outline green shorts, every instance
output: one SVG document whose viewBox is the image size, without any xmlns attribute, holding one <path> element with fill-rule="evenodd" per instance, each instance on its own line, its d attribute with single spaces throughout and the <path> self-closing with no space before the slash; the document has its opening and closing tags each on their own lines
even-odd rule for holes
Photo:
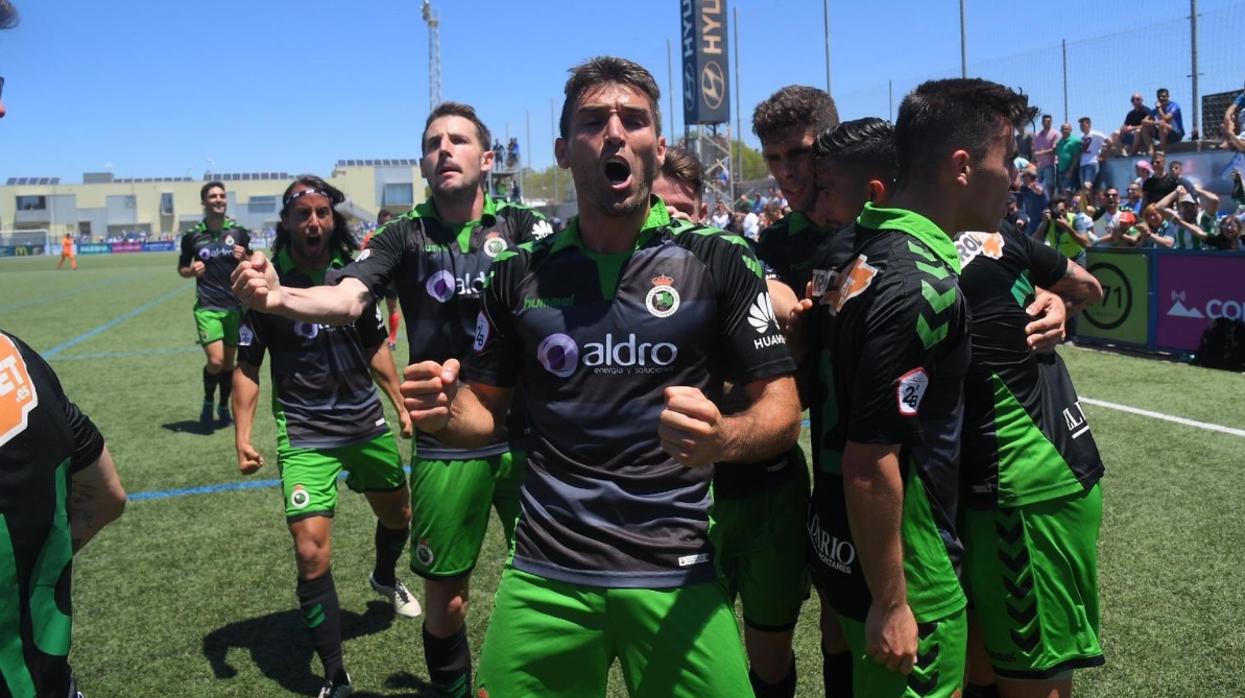
<svg viewBox="0 0 1245 698">
<path fill-rule="evenodd" d="M 193 310 L 198 334 L 198 343 L 203 346 L 223 340 L 226 345 L 232 347 L 237 347 L 239 343 L 239 327 L 241 316 L 241 310 L 214 310 L 204 309 L 196 305 Z"/>
<path fill-rule="evenodd" d="M 526 458 L 523 452 L 508 452 L 486 458 L 466 460 L 437 460 L 414 458 L 411 470 L 412 523 L 411 528 L 412 552 L 410 566 L 413 572 L 425 578 L 443 578 L 466 574 L 475 567 L 488 525 L 490 505 L 496 508 L 509 549 L 519 511 L 519 490 L 524 477 Z"/>
<path fill-rule="evenodd" d="M 405 485 L 405 478 L 395 440 L 391 432 L 387 431 L 373 439 L 348 446 L 329 448 L 301 448 L 285 446 L 278 446 L 278 465 L 281 476 L 287 523 L 312 516 L 333 516 L 337 501 L 337 480 L 343 469 L 349 472 L 345 484 L 355 492 L 392 491 Z"/>
<path fill-rule="evenodd" d="M 1004 678 L 1029 679 L 1051 678 L 1071 669 L 1099 666 L 1105 662 L 1099 639 L 1100 618 L 1097 579 L 1097 543 L 1102 517 L 1102 497 L 1100 484 L 1086 492 L 1014 508 L 994 510 L 965 510 L 965 569 L 970 599 L 996 674 Z"/>
<path fill-rule="evenodd" d="M 752 628 L 765 631 L 786 631 L 795 627 L 803 602 L 809 597 L 810 583 L 806 557 L 806 522 L 809 492 L 807 468 L 802 459 L 792 477 L 786 482 L 743 498 L 716 498 L 713 512 L 720 551 L 719 566 L 724 576 L 729 598 L 741 597 L 745 623 Z"/>
<path fill-rule="evenodd" d="M 606 695 L 609 666 L 618 658 L 630 696 L 752 698 L 747 665 L 734 614 L 721 585 L 713 582 L 672 589 L 600 588 L 559 582 L 507 567 L 503 573 L 483 645 L 476 680 L 477 695 L 484 697 L 600 698 Z"/>
<path fill-rule="evenodd" d="M 967 633 L 967 618 L 964 609 L 949 616 L 932 622 L 918 623 L 918 637 L 917 660 L 909 676 L 891 671 L 868 656 L 865 650 L 865 624 L 842 616 L 839 620 L 853 657 L 852 679 L 854 695 L 874 698 L 959 698 L 965 680 Z"/>
</svg>

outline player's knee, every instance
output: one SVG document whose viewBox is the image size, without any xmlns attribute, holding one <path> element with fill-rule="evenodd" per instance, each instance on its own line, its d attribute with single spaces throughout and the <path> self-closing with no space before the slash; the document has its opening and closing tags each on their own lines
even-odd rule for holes
<svg viewBox="0 0 1245 698">
<path fill-rule="evenodd" d="M 209 373 L 213 374 L 217 374 L 226 369 L 223 357 L 209 355 L 206 359 L 206 368 Z"/>
<path fill-rule="evenodd" d="M 843 652 L 848 650 L 847 642 L 836 615 L 823 609 L 820 618 L 820 627 L 822 639 L 822 647 L 827 653 L 834 654 Z"/>
<path fill-rule="evenodd" d="M 330 549 L 327 541 L 322 541 L 310 536 L 302 536 L 295 541 L 295 552 L 300 571 L 304 573 L 305 577 L 310 578 L 318 576 L 326 570 L 330 563 Z"/>
</svg>

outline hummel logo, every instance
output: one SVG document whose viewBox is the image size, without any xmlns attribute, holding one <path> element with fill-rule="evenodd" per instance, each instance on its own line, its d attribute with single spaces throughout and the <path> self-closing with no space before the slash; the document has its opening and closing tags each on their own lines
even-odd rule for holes
<svg viewBox="0 0 1245 698">
<path fill-rule="evenodd" d="M 758 334 L 763 334 L 769 329 L 772 323 L 776 325 L 774 313 L 770 297 L 768 293 L 763 292 L 759 294 L 751 307 L 749 312 L 748 321 Z"/>
</svg>

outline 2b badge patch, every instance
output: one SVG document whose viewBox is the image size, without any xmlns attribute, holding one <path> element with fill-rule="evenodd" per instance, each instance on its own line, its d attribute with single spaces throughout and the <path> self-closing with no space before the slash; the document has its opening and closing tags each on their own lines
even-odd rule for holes
<svg viewBox="0 0 1245 698">
<path fill-rule="evenodd" d="M 28 424 L 28 415 L 38 404 L 38 394 L 29 374 L 26 364 L 15 343 L 6 336 L 0 334 L 0 447 L 25 430 Z"/>
<path fill-rule="evenodd" d="M 916 368 L 904 374 L 898 379 L 897 393 L 898 409 L 900 414 L 907 417 L 916 416 L 929 383 L 928 375 L 923 368 Z"/>
</svg>

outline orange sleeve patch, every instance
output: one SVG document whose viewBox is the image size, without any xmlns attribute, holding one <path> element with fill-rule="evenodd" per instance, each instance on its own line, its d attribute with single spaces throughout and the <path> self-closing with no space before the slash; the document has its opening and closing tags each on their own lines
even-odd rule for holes
<svg viewBox="0 0 1245 698">
<path fill-rule="evenodd" d="M 24 431 L 27 427 L 29 414 L 38 404 L 37 390 L 29 374 L 26 363 L 15 343 L 6 336 L 0 334 L 0 447 Z"/>
</svg>

